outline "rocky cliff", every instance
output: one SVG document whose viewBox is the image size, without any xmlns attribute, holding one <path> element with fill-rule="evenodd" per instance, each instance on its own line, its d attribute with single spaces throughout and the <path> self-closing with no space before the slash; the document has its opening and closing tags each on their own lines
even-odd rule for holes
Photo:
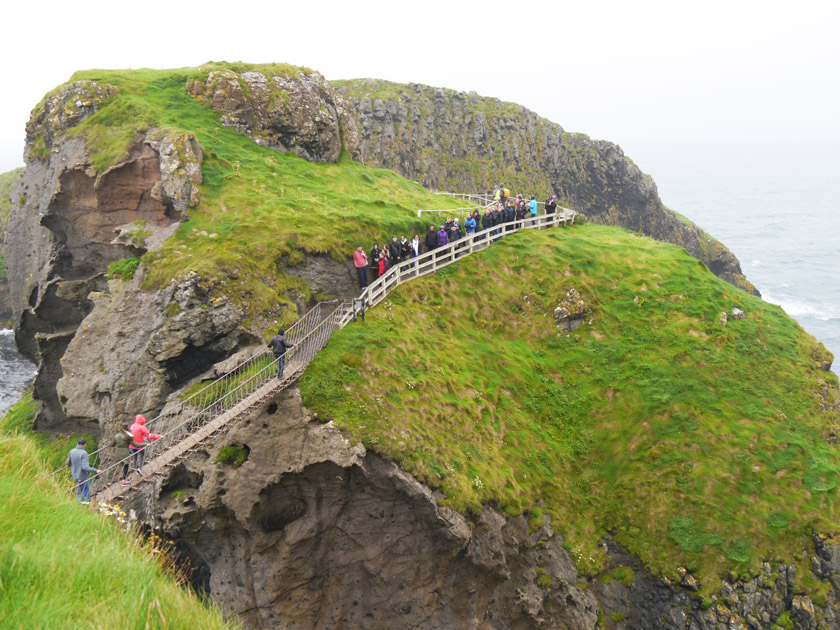
<svg viewBox="0 0 840 630">
<path fill-rule="evenodd" d="M 486 191 L 502 181 L 515 193 L 534 194 L 539 200 L 555 193 L 561 201 L 598 223 L 619 226 L 684 247 L 694 256 L 706 263 L 715 274 L 755 295 L 759 293 L 743 275 L 737 258 L 724 246 L 695 225 L 672 212 L 661 203 L 655 183 L 624 154 L 620 147 L 610 142 L 593 140 L 581 133 L 571 133 L 519 105 L 467 93 L 415 84 L 405 85 L 368 79 L 334 82 L 351 103 L 358 118 L 359 158 L 367 164 L 388 168 L 437 190 L 473 192 Z"/>
<path fill-rule="evenodd" d="M 219 368 L 218 362 L 254 347 L 277 318 L 294 314 L 319 294 L 352 295 L 353 275 L 333 242 L 350 230 L 360 238 L 413 225 L 409 200 L 386 205 L 398 176 L 360 167 L 338 183 L 343 154 L 417 178 L 428 186 L 470 190 L 496 179 L 542 196 L 552 191 L 599 222 L 617 224 L 681 244 L 731 283 L 750 289 L 730 252 L 662 207 L 653 184 L 613 145 L 568 133 L 523 108 L 447 91 L 366 82 L 342 83 L 343 97 L 319 75 L 216 66 L 163 80 L 204 116 L 193 129 L 151 124 L 135 126 L 120 158 L 104 162 L 82 127 L 126 88 L 104 81 L 74 80 L 37 106 L 27 130 L 26 168 L 13 193 L 8 249 L 17 346 L 40 367 L 34 395 L 44 403 L 37 424 L 42 428 L 97 426 L 107 435 L 114 422 L 141 411 L 153 416 L 173 393 Z M 833 538 L 817 539 L 813 573 L 828 597 L 815 603 L 793 591 L 794 566 L 768 560 L 754 577 L 736 576 L 707 602 L 698 595 L 689 571 L 680 585 L 652 576 L 606 533 L 602 544 L 611 561 L 604 575 L 582 575 L 549 520 L 507 515 L 490 505 L 466 517 L 441 505 L 442 495 L 412 478 L 394 462 L 314 420 L 293 389 L 174 470 L 133 507 L 136 515 L 159 526 L 197 567 L 196 582 L 253 626 L 301 628 L 402 627 L 551 628 L 670 628 L 767 627 L 785 614 L 801 628 L 833 627 L 837 555 Z M 218 128 L 238 131 L 235 141 L 304 157 L 329 174 L 321 180 L 309 170 L 294 182 L 291 202 L 267 240 L 259 241 L 253 218 L 271 207 L 261 198 L 286 196 L 285 170 L 298 169 L 303 160 L 277 162 L 277 154 L 260 147 L 241 161 L 224 153 Z M 313 188 L 336 185 L 329 204 L 300 207 L 306 179 L 316 180 Z M 212 273 L 180 273 L 179 267 L 203 255 L 222 262 Z M 133 275 L 107 271 L 113 263 L 137 258 Z M 383 215 L 355 211 L 372 194 Z M 225 457 L 225 446 L 248 455 L 240 468 Z M 226 199 L 218 190 L 241 179 L 245 183 Z M 198 241 L 209 244 L 191 259 L 182 252 Z M 260 255 L 270 261 L 266 268 L 253 263 Z"/>
<path fill-rule="evenodd" d="M 117 92 L 117 87 L 82 80 L 63 87 L 36 108 L 27 127 L 26 169 L 12 193 L 13 212 L 9 225 L 6 248 L 17 345 L 20 351 L 39 366 L 33 394 L 44 403 L 37 425 L 43 429 L 94 423 L 102 416 L 110 416 L 112 410 L 100 407 L 80 415 L 64 407 L 72 395 L 60 395 L 56 387 L 63 375 L 86 384 L 94 400 L 113 399 L 114 389 L 99 395 L 90 376 L 103 372 L 109 357 L 76 333 L 81 323 L 95 308 L 98 295 L 108 294 L 107 266 L 115 261 L 140 256 L 161 243 L 186 216 L 185 211 L 198 203 L 202 153 L 193 136 L 149 129 L 131 144 L 127 157 L 99 174 L 93 170 L 84 140 L 64 134 L 97 112 L 100 106 Z M 118 381 L 143 352 L 129 358 L 125 351 L 126 330 L 137 324 L 144 328 L 139 337 L 148 339 L 158 322 L 153 319 L 133 320 L 128 316 L 90 333 L 110 337 L 112 345 L 123 348 L 120 358 L 126 362 L 110 375 Z M 82 365 L 64 364 L 64 356 L 73 341 L 97 357 Z M 130 295 L 117 313 L 141 313 L 143 298 Z M 144 378 L 150 392 L 160 390 Z M 150 373 L 167 372 L 163 367 Z M 137 402 L 121 399 L 121 404 Z M 147 296 L 154 304 L 156 296 Z"/>
<path fill-rule="evenodd" d="M 582 575 L 547 516 L 537 520 L 508 516 L 488 506 L 468 517 L 440 505 L 443 497 L 364 446 L 350 441 L 330 423 L 322 424 L 301 403 L 299 391 L 292 389 L 282 393 L 138 495 L 129 504 L 130 513 L 176 542 L 177 553 L 192 564 L 194 584 L 251 627 L 295 630 L 399 627 L 409 629 L 449 628 L 594 630 L 598 628 L 692 630 L 795 628 L 799 630 L 840 627 L 840 538 L 815 536 L 811 578 L 825 585 L 818 599 L 801 595 L 795 585 L 797 567 L 780 562 L 764 561 L 754 575 L 724 579 L 719 593 L 703 598 L 691 573 L 681 568 L 679 584 L 653 576 L 608 535 L 601 544 L 610 561 L 601 575 Z"/>
<path fill-rule="evenodd" d="M 5 263 L 4 248 L 8 224 L 11 214 L 11 194 L 15 183 L 24 170 L 20 168 L 0 174 L 0 328 L 10 322 L 12 318 L 12 311 L 8 280 Z"/>
</svg>

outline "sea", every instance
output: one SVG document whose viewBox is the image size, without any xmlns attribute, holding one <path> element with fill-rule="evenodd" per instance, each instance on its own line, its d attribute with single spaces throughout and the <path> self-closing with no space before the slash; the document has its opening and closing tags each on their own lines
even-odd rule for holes
<svg viewBox="0 0 840 630">
<path fill-rule="evenodd" d="M 807 331 L 823 343 L 837 357 L 833 369 L 837 374 L 840 360 L 840 146 L 793 144 L 706 144 L 700 145 L 642 143 L 624 148 L 636 164 L 656 181 L 662 201 L 670 208 L 684 215 L 729 247 L 739 259 L 745 275 L 761 292 L 766 301 L 779 305 Z M 12 330 L 0 330 L 0 416 L 20 397 L 35 376 L 35 367 L 15 351 Z"/>
<path fill-rule="evenodd" d="M 659 144 L 634 146 L 631 157 L 642 170 L 653 177 L 664 205 L 687 217 L 727 246 L 740 260 L 743 273 L 760 291 L 764 300 L 778 305 L 836 356 L 833 372 L 840 373 L 840 214 L 840 146 L 778 143 L 774 144 L 713 144 L 686 146 Z"/>
</svg>

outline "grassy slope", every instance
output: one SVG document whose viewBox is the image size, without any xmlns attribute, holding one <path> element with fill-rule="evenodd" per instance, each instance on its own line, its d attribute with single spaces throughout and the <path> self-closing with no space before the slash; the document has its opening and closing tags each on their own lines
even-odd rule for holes
<svg viewBox="0 0 840 630">
<path fill-rule="evenodd" d="M 189 590 L 179 587 L 136 536 L 119 529 L 115 520 L 82 507 L 48 474 L 51 467 L 43 458 L 42 444 L 14 428 L 28 419 L 31 424 L 33 408 L 30 401 L 23 401 L 2 422 L 0 429 L 0 554 L 0 628 L 13 628 L 231 628 L 218 611 L 202 603 Z"/>
<path fill-rule="evenodd" d="M 300 381 L 307 405 L 443 491 L 453 507 L 470 511 L 489 501 L 510 512 L 550 513 L 582 569 L 597 573 L 604 559 L 597 540 L 608 531 L 656 572 L 675 577 L 680 564 L 696 571 L 706 589 L 714 588 L 716 576 L 729 569 L 748 570 L 764 558 L 794 559 L 814 531 L 835 531 L 838 513 L 838 448 L 822 438 L 837 426 L 838 412 L 821 410 L 824 383 L 837 390 L 836 375 L 816 370 L 812 356 L 825 350 L 777 307 L 750 296 L 719 279 L 683 250 L 614 228 L 588 226 L 516 235 L 431 277 L 402 286 L 362 324 L 339 331 Z M 593 323 L 566 337 L 558 336 L 551 312 L 572 285 L 593 308 Z M 720 312 L 742 307 L 748 318 L 720 326 Z"/>
<path fill-rule="evenodd" d="M 190 213 L 191 218 L 160 250 L 146 256 L 147 288 L 164 285 L 173 277 L 196 271 L 247 310 L 251 318 L 291 302 L 294 292 L 308 296 L 309 287 L 283 272 L 283 265 L 301 262 L 305 253 L 327 254 L 338 260 L 347 260 L 357 244 L 369 246 L 390 236 L 424 231 L 416 216 L 416 208 L 457 207 L 459 202 L 430 192 L 388 170 L 368 168 L 345 157 L 337 164 L 314 164 L 290 154 L 280 154 L 253 143 L 244 136 L 222 126 L 217 113 L 188 95 L 185 85 L 189 79 L 204 78 L 210 71 L 191 68 L 177 70 L 87 71 L 76 73 L 71 80 L 87 79 L 119 86 L 121 91 L 96 114 L 68 132 L 85 138 L 95 167 L 99 172 L 124 158 L 137 134 L 153 127 L 194 132 L 205 152 L 201 206 Z M 285 66 L 248 66 L 268 72 L 289 72 L 293 68 Z M 240 71 L 246 66 L 224 64 Z"/>
</svg>

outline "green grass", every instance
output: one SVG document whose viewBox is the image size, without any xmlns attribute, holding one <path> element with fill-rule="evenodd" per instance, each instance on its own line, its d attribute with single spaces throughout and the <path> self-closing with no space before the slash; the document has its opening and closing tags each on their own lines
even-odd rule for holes
<svg viewBox="0 0 840 630">
<path fill-rule="evenodd" d="M 200 391 L 204 390 L 199 404 L 206 406 L 225 398 L 227 405 L 232 405 L 249 395 L 252 391 L 238 388 L 272 364 L 274 360 L 274 356 L 265 356 L 250 363 L 240 372 L 225 380 L 218 380 L 212 383 L 198 382 L 180 394 L 181 400 L 185 400 Z M 272 374 L 276 374 L 276 367 Z"/>
<path fill-rule="evenodd" d="M 92 433 L 82 432 L 76 432 L 69 434 L 38 432 L 32 429 L 34 419 L 39 409 L 40 404 L 32 399 L 32 393 L 27 393 L 0 420 L 0 435 L 8 435 L 25 434 L 30 441 L 38 448 L 41 458 L 46 464 L 50 470 L 56 470 L 64 466 L 67 455 L 71 449 L 75 447 L 79 438 L 85 438 L 87 442 L 87 451 L 92 452 L 97 449 L 97 439 Z M 96 457 L 91 457 L 91 466 L 99 465 Z"/>
<path fill-rule="evenodd" d="M 48 474 L 54 463 L 44 458 L 44 444 L 20 429 L 34 416 L 31 401 L 19 405 L 3 420 L 0 435 L 0 571 L 0 628 L 99 629 L 122 628 L 233 628 L 219 612 L 181 586 L 134 533 L 120 529 L 115 520 L 78 505 L 67 489 Z"/>
<path fill-rule="evenodd" d="M 207 286 L 245 308 L 249 319 L 293 305 L 296 295 L 311 298 L 309 285 L 286 274 L 286 266 L 308 254 L 323 254 L 343 262 L 361 242 L 368 250 L 374 241 L 390 240 L 391 235 L 423 233 L 429 228 L 416 218 L 416 208 L 458 208 L 460 201 L 436 195 L 388 170 L 370 168 L 353 161 L 345 154 L 337 164 L 314 164 L 290 154 L 281 154 L 258 145 L 222 125 L 218 114 L 186 91 L 187 81 L 205 78 L 216 64 L 203 69 L 189 68 L 170 70 L 92 70 L 75 73 L 71 81 L 86 79 L 120 86 L 117 95 L 105 102 L 97 113 L 66 133 L 85 139 L 94 169 L 100 172 L 126 158 L 132 142 L 151 127 L 195 134 L 205 153 L 200 208 L 190 211 L 190 218 L 160 249 L 143 257 L 146 288 L 157 288 L 194 271 L 207 280 Z M 222 64 L 239 72 L 249 68 L 282 74 L 301 69 L 283 65 L 253 66 L 245 64 Z M 277 325 L 292 323 L 278 318 Z"/>
<path fill-rule="evenodd" d="M 720 280 L 683 250 L 617 229 L 588 224 L 562 230 L 521 233 L 430 277 L 403 285 L 368 314 L 367 322 L 338 331 L 300 380 L 305 403 L 352 436 L 399 462 L 405 469 L 445 493 L 445 503 L 469 513 L 490 502 L 515 515 L 542 504 L 581 569 L 596 575 L 607 560 L 597 541 L 610 532 L 655 573 L 678 579 L 677 567 L 688 567 L 708 590 L 728 571 L 747 572 L 765 558 L 797 559 L 813 531 L 833 532 L 838 516 L 838 447 L 823 439 L 837 429 L 837 376 L 815 369 L 817 342 L 779 309 Z M 558 336 L 551 312 L 572 285 L 593 309 L 593 321 L 569 336 Z M 719 313 L 737 306 L 747 311 L 747 319 L 720 326 Z M 819 396 L 831 399 L 824 410 Z"/>
<path fill-rule="evenodd" d="M 133 276 L 140 263 L 140 259 L 135 257 L 115 261 L 109 264 L 107 278 L 112 279 L 119 278 L 124 281 L 130 280 Z"/>
</svg>

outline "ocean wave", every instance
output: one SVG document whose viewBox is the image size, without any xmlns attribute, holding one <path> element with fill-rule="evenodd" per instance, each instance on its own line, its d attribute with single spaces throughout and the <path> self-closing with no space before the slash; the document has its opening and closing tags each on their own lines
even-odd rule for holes
<svg viewBox="0 0 840 630">
<path fill-rule="evenodd" d="M 5 329 L 0 329 L 0 336 L 10 336 L 14 334 L 14 333 L 13 329 L 7 329 L 3 328 Z"/>
<path fill-rule="evenodd" d="M 789 298 L 778 298 L 764 292 L 763 299 L 768 302 L 779 305 L 787 314 L 794 318 L 803 317 L 807 317 L 823 321 L 827 321 L 840 318 L 840 314 L 836 313 L 827 312 L 815 305 Z"/>
</svg>

